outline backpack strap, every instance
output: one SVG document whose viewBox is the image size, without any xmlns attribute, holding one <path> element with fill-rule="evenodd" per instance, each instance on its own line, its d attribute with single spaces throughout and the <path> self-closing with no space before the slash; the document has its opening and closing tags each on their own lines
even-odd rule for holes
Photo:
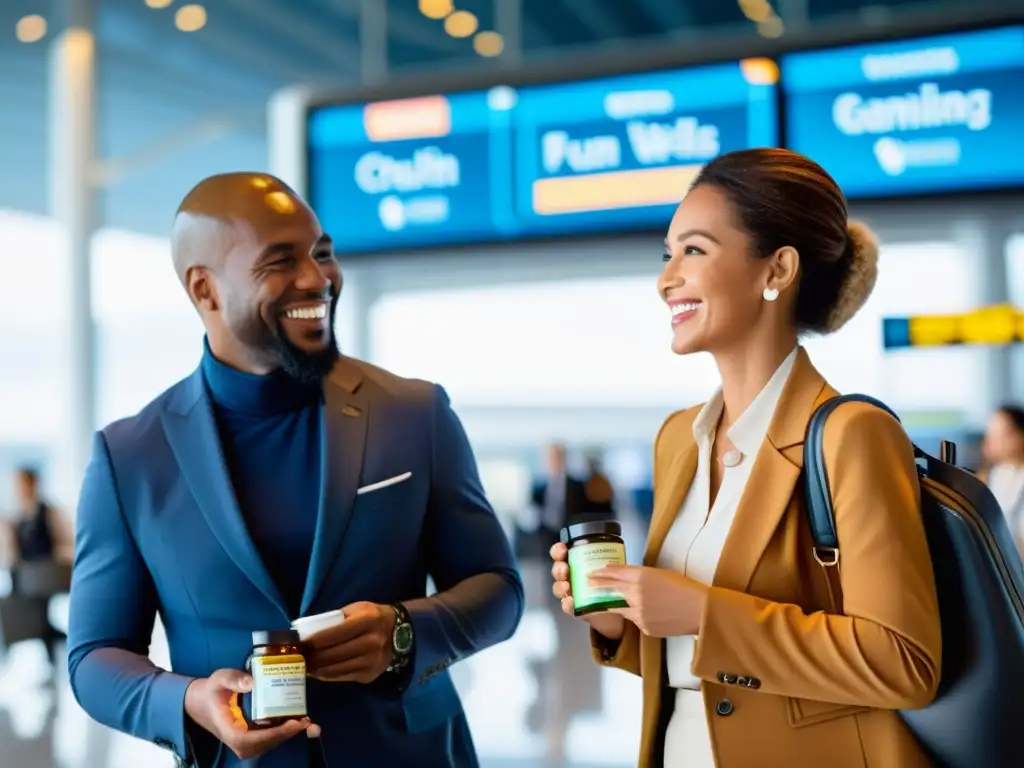
<svg viewBox="0 0 1024 768">
<path fill-rule="evenodd" d="M 806 513 L 812 536 L 814 558 L 824 570 L 834 610 L 840 610 L 839 586 L 831 576 L 830 570 L 839 566 L 840 550 L 824 454 L 824 428 L 829 415 L 843 404 L 853 402 L 867 403 L 883 410 L 899 421 L 895 412 L 879 400 L 865 395 L 851 394 L 838 396 L 827 401 L 817 408 L 809 422 L 805 438 L 804 455 L 804 488 Z"/>
</svg>

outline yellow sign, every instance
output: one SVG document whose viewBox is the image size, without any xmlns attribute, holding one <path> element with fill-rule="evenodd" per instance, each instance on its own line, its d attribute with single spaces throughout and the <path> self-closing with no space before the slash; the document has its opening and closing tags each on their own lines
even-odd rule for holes
<svg viewBox="0 0 1024 768">
<path fill-rule="evenodd" d="M 999 305 L 982 308 L 963 315 L 937 315 L 909 317 L 907 321 L 910 346 L 942 346 L 954 344 L 987 345 L 1001 345 L 1024 341 L 1024 313 L 1010 305 Z"/>
<path fill-rule="evenodd" d="M 910 338 L 912 346 L 941 346 L 960 342 L 960 316 L 912 316 L 909 321 L 910 331 Z"/>
<path fill-rule="evenodd" d="M 1016 329 L 1018 314 L 1012 306 L 1006 305 L 983 308 L 968 314 L 963 317 L 961 325 L 961 334 L 963 342 L 969 344 L 1008 344 L 1016 340 Z"/>
</svg>

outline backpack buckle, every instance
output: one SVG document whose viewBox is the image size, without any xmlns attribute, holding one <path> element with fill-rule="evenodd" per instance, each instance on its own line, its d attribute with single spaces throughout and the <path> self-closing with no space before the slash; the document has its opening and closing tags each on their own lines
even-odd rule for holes
<svg viewBox="0 0 1024 768">
<path fill-rule="evenodd" d="M 834 567 L 839 565 L 839 549 L 832 547 L 814 547 L 812 551 L 815 559 L 821 567 Z"/>
</svg>

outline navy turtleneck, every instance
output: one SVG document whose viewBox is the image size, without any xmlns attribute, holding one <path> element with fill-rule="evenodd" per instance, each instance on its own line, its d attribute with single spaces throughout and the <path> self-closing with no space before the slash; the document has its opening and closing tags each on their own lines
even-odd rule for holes
<svg viewBox="0 0 1024 768">
<path fill-rule="evenodd" d="M 216 359 L 207 343 L 201 367 L 213 404 L 220 438 L 235 494 L 252 541 L 294 618 L 298 617 L 317 523 L 321 481 L 321 386 L 303 383 L 280 370 L 262 377 L 234 370 Z"/>
</svg>

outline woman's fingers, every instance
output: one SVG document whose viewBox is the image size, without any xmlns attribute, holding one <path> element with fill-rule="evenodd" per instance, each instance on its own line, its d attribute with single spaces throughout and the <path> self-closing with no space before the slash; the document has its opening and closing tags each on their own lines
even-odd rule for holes
<svg viewBox="0 0 1024 768">
<path fill-rule="evenodd" d="M 552 586 L 552 592 L 556 599 L 561 599 L 571 596 L 571 588 L 568 581 L 560 580 L 556 580 Z"/>
</svg>

